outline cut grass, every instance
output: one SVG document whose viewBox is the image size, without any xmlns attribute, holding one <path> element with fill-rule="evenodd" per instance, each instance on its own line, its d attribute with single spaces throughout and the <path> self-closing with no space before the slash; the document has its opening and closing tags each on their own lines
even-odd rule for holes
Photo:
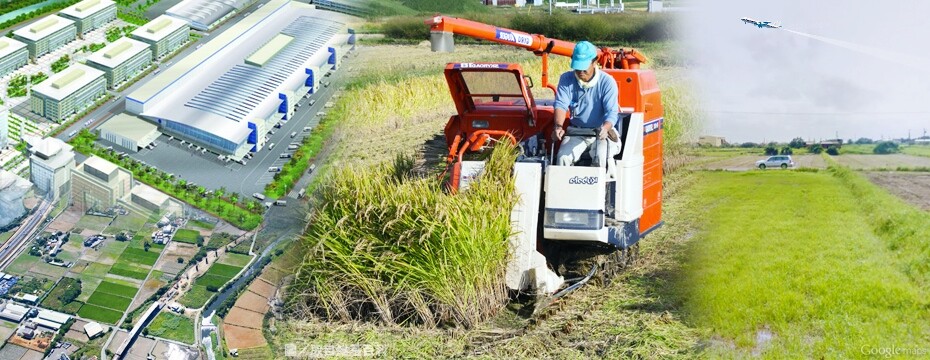
<svg viewBox="0 0 930 360">
<path fill-rule="evenodd" d="M 77 315 L 83 318 L 94 320 L 109 324 L 115 324 L 121 319 L 123 312 L 88 304 L 84 304 L 81 308 Z"/>
<path fill-rule="evenodd" d="M 878 344 L 903 344 L 927 348 L 930 312 L 924 304 L 928 294 L 925 288 L 914 286 L 895 253 L 868 225 L 875 212 L 863 211 L 860 198 L 829 174 L 801 172 L 762 172 L 732 173 L 701 173 L 695 180 L 691 200 L 700 212 L 714 214 L 704 217 L 704 227 L 694 239 L 675 291 L 684 303 L 690 322 L 708 330 L 709 341 L 708 354 L 714 357 L 745 357 L 755 353 L 769 358 L 858 357 L 862 346 Z M 759 341 L 769 334 L 772 339 Z"/>
<path fill-rule="evenodd" d="M 161 312 L 154 318 L 148 326 L 148 335 L 159 337 L 180 342 L 186 344 L 193 344 L 195 340 L 194 337 L 194 321 L 189 318 L 167 312 Z"/>
<path fill-rule="evenodd" d="M 187 229 L 179 229 L 174 236 L 173 240 L 185 243 L 193 244 L 197 244 L 200 234 L 198 231 Z"/>
</svg>

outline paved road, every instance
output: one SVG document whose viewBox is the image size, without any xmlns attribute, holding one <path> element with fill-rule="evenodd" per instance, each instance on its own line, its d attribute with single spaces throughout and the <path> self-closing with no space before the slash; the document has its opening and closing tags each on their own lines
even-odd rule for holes
<svg viewBox="0 0 930 360">
<path fill-rule="evenodd" d="M 45 221 L 48 214 L 53 208 L 56 203 L 43 200 L 38 204 L 37 209 L 12 237 L 0 247 L 0 268 L 4 268 L 12 262 L 24 247 L 29 244 L 34 234 L 40 230 Z"/>
</svg>

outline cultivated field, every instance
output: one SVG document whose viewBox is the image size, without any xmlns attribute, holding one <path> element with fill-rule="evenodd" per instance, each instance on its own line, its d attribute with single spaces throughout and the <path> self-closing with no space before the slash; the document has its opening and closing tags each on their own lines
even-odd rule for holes
<svg viewBox="0 0 930 360">
<path fill-rule="evenodd" d="M 856 170 L 896 169 L 900 167 L 907 168 L 925 168 L 930 169 L 930 157 L 902 154 L 876 155 L 870 155 L 851 154 L 836 156 L 832 158 L 841 164 Z"/>
<path fill-rule="evenodd" d="M 870 180 L 910 203 L 925 210 L 930 211 L 930 173 L 924 172 L 868 172 L 866 174 Z"/>
<path fill-rule="evenodd" d="M 193 344 L 195 340 L 194 337 L 194 322 L 191 318 L 163 311 L 156 316 L 147 327 L 147 334 L 153 336 L 176 341 L 186 344 Z"/>
</svg>

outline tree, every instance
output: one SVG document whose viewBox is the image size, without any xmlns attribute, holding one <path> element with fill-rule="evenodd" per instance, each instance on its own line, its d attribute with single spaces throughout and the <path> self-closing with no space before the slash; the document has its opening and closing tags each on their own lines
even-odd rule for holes
<svg viewBox="0 0 930 360">
<path fill-rule="evenodd" d="M 810 147 L 810 152 L 814 154 L 819 154 L 823 152 L 823 147 L 819 144 L 815 144 Z"/>
<path fill-rule="evenodd" d="M 832 155 L 830 156 L 835 156 L 839 155 L 839 149 L 834 145 L 830 145 L 832 146 L 829 146 L 827 150 L 826 149 L 827 154 Z"/>
<path fill-rule="evenodd" d="M 789 147 L 795 149 L 797 149 L 802 148 L 806 146 L 806 142 L 800 137 L 796 137 L 789 142 Z"/>
<path fill-rule="evenodd" d="M 117 241 L 124 242 L 129 240 L 128 236 L 124 233 L 122 232 L 118 234 L 117 234 L 115 238 Z"/>
<path fill-rule="evenodd" d="M 866 144 L 872 144 L 873 142 L 873 140 L 868 138 L 863 137 L 858 139 L 855 142 L 855 144 L 861 144 L 859 145 Z"/>
<path fill-rule="evenodd" d="M 148 252 L 151 247 L 151 244 L 147 241 L 145 241 L 143 245 L 144 249 L 144 251 Z"/>
<path fill-rule="evenodd" d="M 758 147 L 758 144 L 751 142 L 745 142 L 739 145 L 742 148 L 751 148 Z"/>
<path fill-rule="evenodd" d="M 182 257 L 178 257 L 177 259 L 177 263 L 182 264 L 184 263 L 184 259 Z"/>
<path fill-rule="evenodd" d="M 781 155 L 792 155 L 793 153 L 792 147 L 788 146 L 787 147 L 783 147 L 780 152 Z"/>
<path fill-rule="evenodd" d="M 889 141 L 883 141 L 879 142 L 873 150 L 873 153 L 878 154 L 888 154 L 899 153 L 900 149 L 896 143 Z"/>
<path fill-rule="evenodd" d="M 771 146 L 768 146 L 764 149 L 765 155 L 772 156 L 772 155 L 776 155 L 778 154 L 778 150 L 776 147 L 769 145 Z"/>
</svg>

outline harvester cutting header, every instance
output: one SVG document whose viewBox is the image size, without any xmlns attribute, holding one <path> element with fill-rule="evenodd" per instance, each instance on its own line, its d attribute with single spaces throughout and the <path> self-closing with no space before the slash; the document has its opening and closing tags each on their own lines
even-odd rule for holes
<svg viewBox="0 0 930 360">
<path fill-rule="evenodd" d="M 432 51 L 454 51 L 454 34 L 527 49 L 542 58 L 541 85 L 554 91 L 555 99 L 535 99 L 529 89 L 534 85 L 518 64 L 496 63 L 449 63 L 444 73 L 458 112 L 447 121 L 444 132 L 449 150 L 450 186 L 453 190 L 466 188 L 484 168 L 484 163 L 471 154 L 485 151 L 495 141 L 510 141 L 523 151 L 513 168 L 520 204 L 514 204 L 511 217 L 518 233 L 511 238 L 511 262 L 508 267 L 507 286 L 514 290 L 553 294 L 557 298 L 582 285 L 599 273 L 606 278 L 631 262 L 636 255 L 640 239 L 661 225 L 662 163 L 662 108 L 660 92 L 653 71 L 639 67 L 647 58 L 633 49 L 596 48 L 588 42 L 575 43 L 452 17 L 436 16 L 425 21 L 431 30 Z M 557 87 L 549 81 L 549 54 L 573 57 L 574 77 L 565 74 Z M 599 87 L 612 97 L 597 100 L 597 106 L 585 102 L 588 90 Z M 591 264 L 578 273 L 576 264 Z M 583 119 L 593 113 L 597 115 L 595 120 Z M 593 60 L 601 69 L 589 68 Z"/>
</svg>

